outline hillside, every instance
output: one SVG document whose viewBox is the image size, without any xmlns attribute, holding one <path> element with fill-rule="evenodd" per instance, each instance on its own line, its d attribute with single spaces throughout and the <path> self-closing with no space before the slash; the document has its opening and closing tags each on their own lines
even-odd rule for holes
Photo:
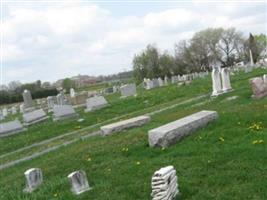
<svg viewBox="0 0 267 200">
<path fill-rule="evenodd" d="M 83 123 L 76 120 L 68 120 L 61 122 L 53 123 L 52 120 L 30 127 L 27 132 L 9 137 L 0 139 L 0 154 L 6 156 L 0 156 L 1 165 L 67 142 L 73 141 L 73 143 L 28 161 L 23 162 L 0 171 L 0 200 L 65 200 L 82 199 L 137 200 L 150 199 L 151 185 L 151 175 L 160 168 L 169 165 L 173 165 L 177 171 L 179 186 L 181 193 L 177 199 L 196 199 L 200 200 L 215 199 L 267 199 L 267 156 L 266 152 L 267 132 L 267 98 L 256 100 L 251 100 L 251 89 L 247 79 L 265 74 L 266 70 L 258 69 L 246 74 L 242 72 L 230 77 L 234 91 L 213 99 L 207 94 L 211 92 L 211 81 L 210 77 L 194 80 L 190 85 L 178 87 L 177 85 L 172 85 L 147 91 L 138 87 L 138 96 L 120 100 L 118 93 L 107 96 L 110 106 L 101 110 L 90 113 L 85 113 L 79 109 L 80 118 L 84 118 Z M 219 114 L 219 119 L 215 122 L 200 130 L 167 149 L 151 148 L 148 145 L 147 131 L 151 129 L 201 110 L 216 110 Z M 101 125 L 150 112 L 155 112 L 150 123 L 141 127 L 132 129 L 107 137 L 89 135 Z M 84 193 L 77 197 L 71 193 L 67 175 L 72 172 L 80 169 L 85 170 L 92 190 Z M 25 185 L 24 171 L 33 167 L 38 167 L 42 169 L 44 176 L 44 183 L 38 190 L 31 194 L 26 194 L 22 191 Z M 26 147 L 55 137 L 60 137 L 27 149 Z M 81 140 L 81 136 L 89 136 Z M 9 151 L 14 153 L 8 155 Z M 76 131 L 72 134 L 65 134 Z"/>
</svg>

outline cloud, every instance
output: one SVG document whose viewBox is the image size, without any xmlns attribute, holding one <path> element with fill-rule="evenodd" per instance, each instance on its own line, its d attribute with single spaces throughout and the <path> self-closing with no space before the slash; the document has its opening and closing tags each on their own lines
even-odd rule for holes
<svg viewBox="0 0 267 200">
<path fill-rule="evenodd" d="M 40 79 L 44 81 L 54 81 L 61 78 L 82 74 L 96 75 L 116 73 L 126 69 L 131 69 L 131 63 L 134 54 L 140 52 L 148 43 L 156 43 L 159 49 L 173 51 L 174 43 L 182 39 L 189 39 L 195 32 L 208 27 L 228 27 L 233 26 L 246 33 L 251 32 L 259 33 L 265 32 L 266 14 L 263 4 L 238 4 L 229 2 L 224 4 L 206 3 L 197 1 L 184 5 L 177 4 L 176 6 L 160 8 L 152 5 L 145 7 L 138 4 L 119 5 L 115 8 L 100 4 L 84 3 L 77 1 L 77 3 L 63 3 L 52 5 L 33 6 L 25 5 L 8 5 L 5 14 L 3 29 L 4 36 L 3 63 L 3 78 L 5 83 L 15 80 L 25 82 Z M 122 15 L 117 15 L 123 9 Z M 132 14 L 126 14 L 128 9 Z M 142 7 L 142 12 L 138 10 Z"/>
</svg>

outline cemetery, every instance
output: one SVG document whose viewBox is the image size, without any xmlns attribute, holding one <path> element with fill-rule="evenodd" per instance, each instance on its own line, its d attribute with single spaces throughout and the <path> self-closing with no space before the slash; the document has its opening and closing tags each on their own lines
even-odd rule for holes
<svg viewBox="0 0 267 200">
<path fill-rule="evenodd" d="M 267 56 L 266 11 L 267 1 L 236 2 L 216 1 L 102 1 L 48 1 L 4 0 L 0 2 L 1 12 L 1 24 L 4 28 L 1 33 L 0 100 L 0 200 L 244 200 L 267 200 Z"/>
<path fill-rule="evenodd" d="M 0 196 L 10 200 L 12 193 L 7 192 L 13 190 L 20 199 L 40 199 L 44 196 L 54 199 L 76 199 L 76 195 L 83 199 L 178 199 L 190 196 L 192 191 L 196 192 L 196 197 L 209 198 L 216 194 L 220 198 L 229 198 L 227 190 L 240 199 L 252 195 L 249 191 L 240 192 L 233 184 L 243 187 L 243 183 L 234 177 L 240 177 L 244 180 L 255 184 L 255 188 L 267 181 L 262 177 L 261 170 L 267 163 L 261 162 L 264 155 L 266 136 L 265 124 L 267 116 L 265 111 L 266 107 L 265 69 L 257 68 L 248 73 L 244 71 L 236 72 L 232 77 L 227 69 L 220 69 L 209 74 L 199 75 L 181 76 L 172 84 L 172 79 L 159 81 L 152 84 L 157 86 L 152 90 L 131 84 L 129 88 L 123 86 L 121 92 L 102 96 L 87 97 L 87 104 L 80 108 L 74 108 L 75 103 L 67 101 L 62 92 L 56 97 L 47 97 L 47 107 L 43 109 L 36 106 L 27 91 L 25 101 L 32 101 L 28 104 L 28 109 L 22 113 L 16 112 L 14 108 L 5 108 L 2 113 L 5 117 L 1 122 L 0 137 L 0 168 L 1 176 L 0 183 L 1 189 Z M 250 177 L 240 174 L 240 162 L 244 168 L 253 171 L 254 176 Z M 208 188 L 221 191 L 220 195 L 214 192 L 203 192 Z M 180 81 L 192 81 L 189 85 L 178 86 Z M 222 181 L 226 183 L 225 187 L 220 186 L 216 181 Z M 264 190 L 256 195 L 262 198 L 265 194 Z M 72 90 L 72 97 L 79 95 Z M 94 112 L 83 112 L 87 109 Z M 256 164 L 260 169 L 255 171 Z M 202 179 L 201 185 L 197 184 Z M 113 135 L 109 137 L 102 136 Z"/>
</svg>

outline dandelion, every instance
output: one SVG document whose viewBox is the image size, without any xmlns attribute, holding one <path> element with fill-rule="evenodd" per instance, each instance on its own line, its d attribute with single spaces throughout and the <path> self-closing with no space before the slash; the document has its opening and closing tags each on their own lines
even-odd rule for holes
<svg viewBox="0 0 267 200">
<path fill-rule="evenodd" d="M 163 151 L 166 149 L 163 147 L 160 149 Z"/>
<path fill-rule="evenodd" d="M 258 140 L 255 140 L 251 143 L 253 144 L 257 144 L 258 142 Z"/>
<path fill-rule="evenodd" d="M 87 159 L 88 162 L 91 162 L 92 159 L 89 157 Z"/>
<path fill-rule="evenodd" d="M 138 165 L 142 164 L 138 161 L 135 163 Z"/>
<path fill-rule="evenodd" d="M 222 142 L 224 142 L 225 141 L 223 137 L 221 137 L 218 139 Z"/>
<path fill-rule="evenodd" d="M 59 195 L 56 193 L 54 193 L 53 196 L 56 197 Z"/>
<path fill-rule="evenodd" d="M 264 143 L 264 140 L 259 140 L 258 142 L 259 144 Z"/>
</svg>

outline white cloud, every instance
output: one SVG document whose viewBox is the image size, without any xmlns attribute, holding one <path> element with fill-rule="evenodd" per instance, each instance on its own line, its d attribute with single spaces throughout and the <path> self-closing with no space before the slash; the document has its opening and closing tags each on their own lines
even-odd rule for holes
<svg viewBox="0 0 267 200">
<path fill-rule="evenodd" d="M 137 53 L 149 43 L 156 43 L 159 48 L 173 51 L 174 43 L 182 39 L 189 39 L 195 32 L 208 27 L 227 27 L 234 26 L 243 31 L 260 33 L 265 31 L 266 19 L 266 14 L 261 6 L 255 5 L 251 11 L 251 5 L 247 4 L 235 4 L 231 3 L 223 4 L 211 4 L 195 2 L 189 6 L 179 6 L 155 11 L 150 7 L 145 14 L 138 14 L 138 6 L 132 7 L 131 5 L 118 7 L 115 11 L 106 7 L 89 4 L 62 4 L 53 6 L 49 5 L 40 7 L 36 6 L 9 6 L 4 21 L 4 53 L 3 72 L 4 82 L 8 82 L 13 80 L 28 81 L 33 81 L 39 79 L 53 81 L 57 79 L 78 74 L 87 74 L 94 75 L 115 73 L 127 69 L 131 69 L 131 62 L 134 54 Z M 116 12 L 120 12 L 120 9 L 137 10 L 132 14 L 118 16 Z"/>
</svg>

